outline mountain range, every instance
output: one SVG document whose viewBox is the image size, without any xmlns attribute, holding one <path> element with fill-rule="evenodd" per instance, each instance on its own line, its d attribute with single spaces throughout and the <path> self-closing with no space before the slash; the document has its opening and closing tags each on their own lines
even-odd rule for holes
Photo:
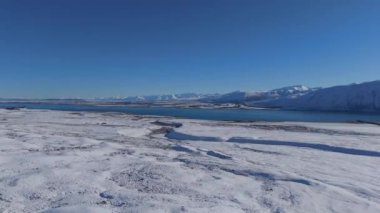
<svg viewBox="0 0 380 213">
<path fill-rule="evenodd" d="M 302 85 L 298 85 L 296 86 L 290 86 L 263 92 L 253 92 L 237 91 L 225 94 L 202 94 L 194 93 L 172 94 L 160 95 L 138 96 L 121 97 L 103 98 L 98 98 L 95 100 L 104 101 L 120 101 L 134 103 L 140 103 L 144 102 L 146 103 L 161 102 L 184 101 L 195 101 L 209 103 L 237 103 L 242 104 L 253 101 L 269 100 L 285 97 L 296 97 L 308 93 L 308 92 L 316 90 Z"/>
<path fill-rule="evenodd" d="M 380 81 L 373 81 L 359 84 L 353 84 L 341 86 L 337 86 L 315 90 L 294 98 L 283 97 L 254 103 L 252 104 L 256 106 L 280 108 L 286 109 L 307 110 L 339 111 L 357 111 L 380 112 Z"/>
<path fill-rule="evenodd" d="M 290 86 L 266 91 L 255 91 L 251 92 L 241 91 L 237 91 L 225 94 L 206 94 L 190 93 L 167 95 L 135 96 L 120 98 L 110 98 L 96 99 L 99 101 L 109 101 L 135 103 L 179 102 L 193 102 L 221 104 L 225 104 L 229 103 L 238 104 L 255 107 L 276 108 L 298 110 L 315 110 L 338 111 L 357 111 L 380 112 L 380 80 L 376 81 L 324 88 L 312 88 L 301 85 Z"/>
</svg>

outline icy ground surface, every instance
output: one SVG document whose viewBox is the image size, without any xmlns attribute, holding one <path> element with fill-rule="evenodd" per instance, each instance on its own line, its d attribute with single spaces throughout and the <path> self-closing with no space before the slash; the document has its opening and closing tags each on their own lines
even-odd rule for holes
<svg viewBox="0 0 380 213">
<path fill-rule="evenodd" d="M 271 123 L 265 122 L 241 123 L 190 120 L 148 116 L 136 116 L 114 113 L 88 113 L 30 110 L 0 110 L 0 212 L 279 212 L 380 212 L 380 126 L 365 124 Z"/>
</svg>

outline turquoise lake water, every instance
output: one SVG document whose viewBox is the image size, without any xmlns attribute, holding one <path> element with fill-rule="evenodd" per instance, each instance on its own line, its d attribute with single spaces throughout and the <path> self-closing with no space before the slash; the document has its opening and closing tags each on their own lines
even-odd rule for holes
<svg viewBox="0 0 380 213">
<path fill-rule="evenodd" d="M 66 104 L 47 104 L 25 103 L 1 103 L 0 108 L 15 107 L 23 107 L 31 109 L 47 109 L 52 110 L 75 111 L 106 112 L 120 112 L 141 115 L 149 115 L 172 116 L 184 118 L 214 120 L 241 121 L 297 121 L 320 122 L 351 122 L 361 120 L 361 121 L 380 122 L 380 114 L 370 113 L 358 113 L 336 112 L 297 111 L 279 110 L 243 109 L 210 109 L 188 108 L 160 107 L 141 107 L 119 106 L 104 106 L 88 105 Z"/>
</svg>

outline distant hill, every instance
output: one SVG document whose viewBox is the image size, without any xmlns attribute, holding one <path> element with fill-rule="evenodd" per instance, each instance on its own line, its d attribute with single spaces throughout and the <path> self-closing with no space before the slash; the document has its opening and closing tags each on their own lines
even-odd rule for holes
<svg viewBox="0 0 380 213">
<path fill-rule="evenodd" d="M 258 91 L 249 92 L 243 91 L 237 91 L 225 94 L 204 94 L 190 93 L 167 95 L 137 96 L 118 98 L 114 98 L 96 99 L 99 101 L 109 101 L 135 103 L 177 102 L 197 102 L 214 104 L 226 104 L 231 103 L 257 107 L 290 109 L 295 110 L 315 110 L 338 111 L 361 111 L 376 112 L 380 111 L 380 81 L 369 82 L 324 88 L 312 88 L 301 85 L 289 86 L 262 92 Z"/>
<path fill-rule="evenodd" d="M 221 103 L 248 103 L 252 102 L 253 103 L 258 101 L 271 100 L 282 98 L 297 97 L 308 93 L 315 90 L 315 89 L 300 85 L 290 86 L 263 92 L 249 92 L 237 91 L 214 97 L 207 99 L 202 100 L 208 102 Z"/>
<path fill-rule="evenodd" d="M 106 98 L 99 98 L 95 100 L 102 101 L 117 101 L 137 103 L 142 102 L 162 102 L 185 101 L 195 101 L 211 103 L 243 103 L 255 101 L 259 101 L 271 99 L 275 99 L 287 97 L 296 97 L 307 93 L 314 90 L 305 86 L 298 85 L 296 86 L 291 86 L 263 92 L 251 92 L 237 91 L 225 94 L 202 94 L 194 93 L 172 94 L 161 95 L 139 96 L 122 97 Z"/>
<path fill-rule="evenodd" d="M 339 111 L 357 111 L 380 112 L 380 81 L 374 81 L 372 82 L 367 82 L 359 84 L 354 84 L 325 88 L 310 92 L 301 96 L 293 98 L 282 98 L 274 100 L 269 100 L 253 103 L 252 105 L 264 107 L 274 107 L 287 109 L 306 110 L 316 110 Z"/>
<path fill-rule="evenodd" d="M 208 95 L 193 93 L 184 93 L 180 94 L 173 94 L 159 95 L 139 96 L 120 97 L 108 98 L 98 98 L 95 100 L 102 101 L 112 101 L 123 102 L 140 103 L 145 102 L 143 103 L 164 102 L 185 101 L 197 101 L 199 100 L 208 98 L 212 96 L 218 96 L 216 95 Z"/>
</svg>

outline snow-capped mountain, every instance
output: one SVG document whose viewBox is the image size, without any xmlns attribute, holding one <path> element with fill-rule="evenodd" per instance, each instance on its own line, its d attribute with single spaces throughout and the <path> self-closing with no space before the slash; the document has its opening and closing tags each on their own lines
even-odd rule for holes
<svg viewBox="0 0 380 213">
<path fill-rule="evenodd" d="M 237 91 L 225 94 L 205 94 L 189 93 L 177 94 L 161 95 L 139 96 L 122 97 L 106 98 L 101 98 L 95 99 L 99 101 L 133 102 L 131 103 L 146 102 L 159 102 L 182 101 L 195 101 L 211 103 L 244 103 L 275 99 L 287 97 L 296 97 L 307 93 L 314 90 L 310 88 L 305 86 L 298 85 L 296 86 L 290 86 L 263 92 L 254 92 Z"/>
<path fill-rule="evenodd" d="M 282 98 L 294 98 L 299 96 L 304 95 L 312 91 L 317 90 L 315 89 L 300 85 L 290 86 L 263 92 L 251 92 L 237 91 L 230 93 L 225 94 L 217 97 L 213 97 L 210 99 L 203 101 L 218 103 L 247 103 L 268 100 L 272 100 Z"/>
<path fill-rule="evenodd" d="M 300 85 L 296 85 L 294 86 L 290 86 L 272 90 L 268 92 L 269 96 L 272 98 L 290 97 L 294 98 L 299 96 L 304 95 L 312 91 L 318 90 L 320 88 L 310 88 L 306 86 Z"/>
<path fill-rule="evenodd" d="M 158 95 L 138 96 L 132 96 L 120 98 L 119 97 L 113 98 L 108 98 L 98 99 L 96 100 L 102 101 L 106 100 L 107 101 L 115 101 L 130 102 L 134 103 L 143 102 L 159 102 L 180 101 L 191 101 L 198 100 L 212 96 L 210 95 L 206 95 L 194 93 L 184 93 L 182 94 L 176 94 Z"/>
<path fill-rule="evenodd" d="M 137 103 L 174 102 L 184 102 L 191 101 L 214 104 L 227 104 L 231 103 L 238 104 L 244 104 L 250 106 L 269 108 L 278 108 L 300 110 L 322 110 L 345 111 L 380 111 L 380 81 L 375 81 L 358 84 L 353 84 L 342 86 L 336 86 L 328 88 L 312 88 L 301 85 L 290 86 L 262 92 L 253 92 L 237 91 L 225 94 L 209 94 L 209 95 L 193 93 L 189 93 L 169 95 L 136 96 L 121 98 L 98 99 L 101 100 Z"/>
<path fill-rule="evenodd" d="M 337 86 L 316 90 L 295 98 L 283 98 L 275 100 L 271 100 L 255 103 L 252 105 L 267 107 L 275 107 L 288 109 L 307 110 L 318 110 L 341 111 L 380 111 L 380 81 L 374 81 L 372 82 L 367 82 L 359 84 L 353 84 L 342 86 Z"/>
</svg>

